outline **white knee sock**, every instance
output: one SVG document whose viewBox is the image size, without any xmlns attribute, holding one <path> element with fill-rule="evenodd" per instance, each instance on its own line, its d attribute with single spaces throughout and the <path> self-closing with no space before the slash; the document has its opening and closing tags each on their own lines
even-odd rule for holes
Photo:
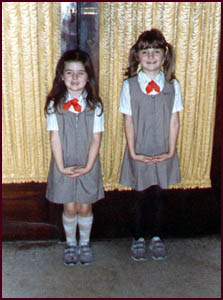
<svg viewBox="0 0 223 300">
<path fill-rule="evenodd" d="M 93 215 L 89 217 L 81 217 L 79 214 L 78 216 L 78 223 L 80 235 L 80 244 L 84 244 L 89 242 L 91 230 L 93 222 Z"/>
<path fill-rule="evenodd" d="M 65 231 L 66 239 L 67 244 L 72 245 L 76 245 L 77 243 L 76 237 L 77 219 L 77 214 L 74 218 L 70 218 L 64 215 L 64 212 L 62 215 L 63 226 Z"/>
</svg>

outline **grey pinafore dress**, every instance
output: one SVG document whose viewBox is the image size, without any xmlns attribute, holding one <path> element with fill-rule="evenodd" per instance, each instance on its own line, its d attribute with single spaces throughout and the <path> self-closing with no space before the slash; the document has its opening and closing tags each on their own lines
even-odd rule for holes
<svg viewBox="0 0 223 300">
<path fill-rule="evenodd" d="M 166 82 L 162 91 L 156 95 L 147 95 L 142 92 L 136 76 L 132 78 L 128 79 L 129 83 L 130 91 L 131 105 L 134 130 L 135 150 L 137 154 L 143 154 L 151 156 L 162 154 L 168 152 L 168 144 L 170 124 L 175 93 L 173 84 Z M 125 151 L 121 172 L 120 181 L 121 185 L 129 186 L 133 188 L 137 191 L 141 191 L 153 185 L 158 185 L 162 188 L 166 189 L 170 185 L 180 183 L 180 171 L 178 157 L 176 151 L 172 159 L 161 162 L 152 164 L 148 166 L 145 163 L 132 160 L 129 153 L 127 144 Z"/>
<path fill-rule="evenodd" d="M 76 202 L 82 204 L 88 204 L 93 203 L 100 199 L 104 198 L 103 182 L 102 177 L 100 159 L 99 154 L 97 157 L 94 166 L 90 172 L 77 178 L 70 178 L 60 173 L 57 168 L 55 161 L 52 155 L 48 177 L 46 197 L 49 201 L 56 203 L 65 203 Z M 59 130 L 60 139 L 63 151 L 64 165 L 66 167 L 77 165 L 86 165 L 90 146 L 92 140 L 93 134 L 94 117 L 95 111 L 91 110 L 86 107 L 85 111 L 81 112 L 77 114 L 61 108 L 58 109 L 59 113 L 56 114 Z"/>
</svg>

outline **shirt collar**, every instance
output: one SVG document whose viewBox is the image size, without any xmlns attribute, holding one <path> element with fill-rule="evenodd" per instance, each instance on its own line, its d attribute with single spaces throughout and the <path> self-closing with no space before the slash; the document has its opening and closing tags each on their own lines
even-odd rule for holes
<svg viewBox="0 0 223 300">
<path fill-rule="evenodd" d="M 142 70 L 140 70 L 138 74 L 139 80 L 146 84 L 151 81 L 151 78 Z M 164 80 L 164 73 L 161 71 L 160 71 L 155 78 L 154 80 L 159 86 Z"/>
<path fill-rule="evenodd" d="M 81 102 L 85 100 L 87 96 L 87 92 L 85 89 L 82 94 L 78 97 L 75 99 L 78 99 L 79 102 Z M 65 103 L 69 101 L 75 97 L 72 97 L 67 91 Z"/>
</svg>

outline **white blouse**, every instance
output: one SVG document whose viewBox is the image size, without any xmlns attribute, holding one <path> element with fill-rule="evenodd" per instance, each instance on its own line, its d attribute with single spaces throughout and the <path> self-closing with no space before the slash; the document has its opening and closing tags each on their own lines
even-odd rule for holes
<svg viewBox="0 0 223 300">
<path fill-rule="evenodd" d="M 120 97 L 119 112 L 124 113 L 122 114 L 132 115 L 130 97 L 130 93 L 129 84 L 128 80 L 124 80 L 123 83 Z M 182 102 L 181 91 L 180 86 L 177 80 L 173 80 L 175 91 L 175 99 L 173 108 L 172 113 L 183 110 L 183 106 Z M 143 93 L 147 94 L 146 93 L 145 89 L 147 85 L 151 80 L 148 75 L 147 75 L 141 70 L 138 74 L 137 78 L 141 89 Z M 161 92 L 164 87 L 165 79 L 164 73 L 162 71 L 155 77 L 154 81 L 159 85 L 160 89 Z M 150 94 L 151 95 L 155 95 L 159 93 L 153 90 Z"/>
<path fill-rule="evenodd" d="M 54 101 L 52 100 L 49 105 L 49 112 L 53 112 L 53 113 L 49 114 L 47 114 L 46 125 L 46 130 L 49 131 L 53 130 L 57 131 L 59 130 L 56 115 L 53 111 L 53 107 Z M 103 112 L 101 116 L 99 116 L 101 112 L 101 107 L 97 106 L 95 110 L 94 120 L 94 124 L 93 133 L 102 132 L 104 131 L 104 114 Z M 76 99 L 80 100 L 78 102 L 81 106 L 81 112 L 85 110 L 86 106 L 86 100 L 87 92 L 85 91 Z M 65 103 L 74 98 L 68 93 L 66 99 Z M 79 113 L 74 110 L 73 106 L 71 106 L 68 110 L 74 113 Z"/>
</svg>

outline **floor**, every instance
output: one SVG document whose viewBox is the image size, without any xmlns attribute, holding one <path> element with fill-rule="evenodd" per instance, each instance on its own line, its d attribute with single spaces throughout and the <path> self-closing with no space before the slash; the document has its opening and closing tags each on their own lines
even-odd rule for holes
<svg viewBox="0 0 223 300">
<path fill-rule="evenodd" d="M 2 298 L 9 298 L 221 298 L 221 235 L 211 235 L 193 238 L 166 238 L 164 241 L 168 249 L 168 259 L 164 261 L 153 261 L 150 255 L 146 262 L 134 262 L 128 254 L 132 239 L 92 240 L 92 247 L 94 254 L 94 264 L 87 266 L 78 265 L 73 267 L 65 267 L 62 260 L 64 243 L 56 241 L 14 242 L 2 242 Z"/>
</svg>

